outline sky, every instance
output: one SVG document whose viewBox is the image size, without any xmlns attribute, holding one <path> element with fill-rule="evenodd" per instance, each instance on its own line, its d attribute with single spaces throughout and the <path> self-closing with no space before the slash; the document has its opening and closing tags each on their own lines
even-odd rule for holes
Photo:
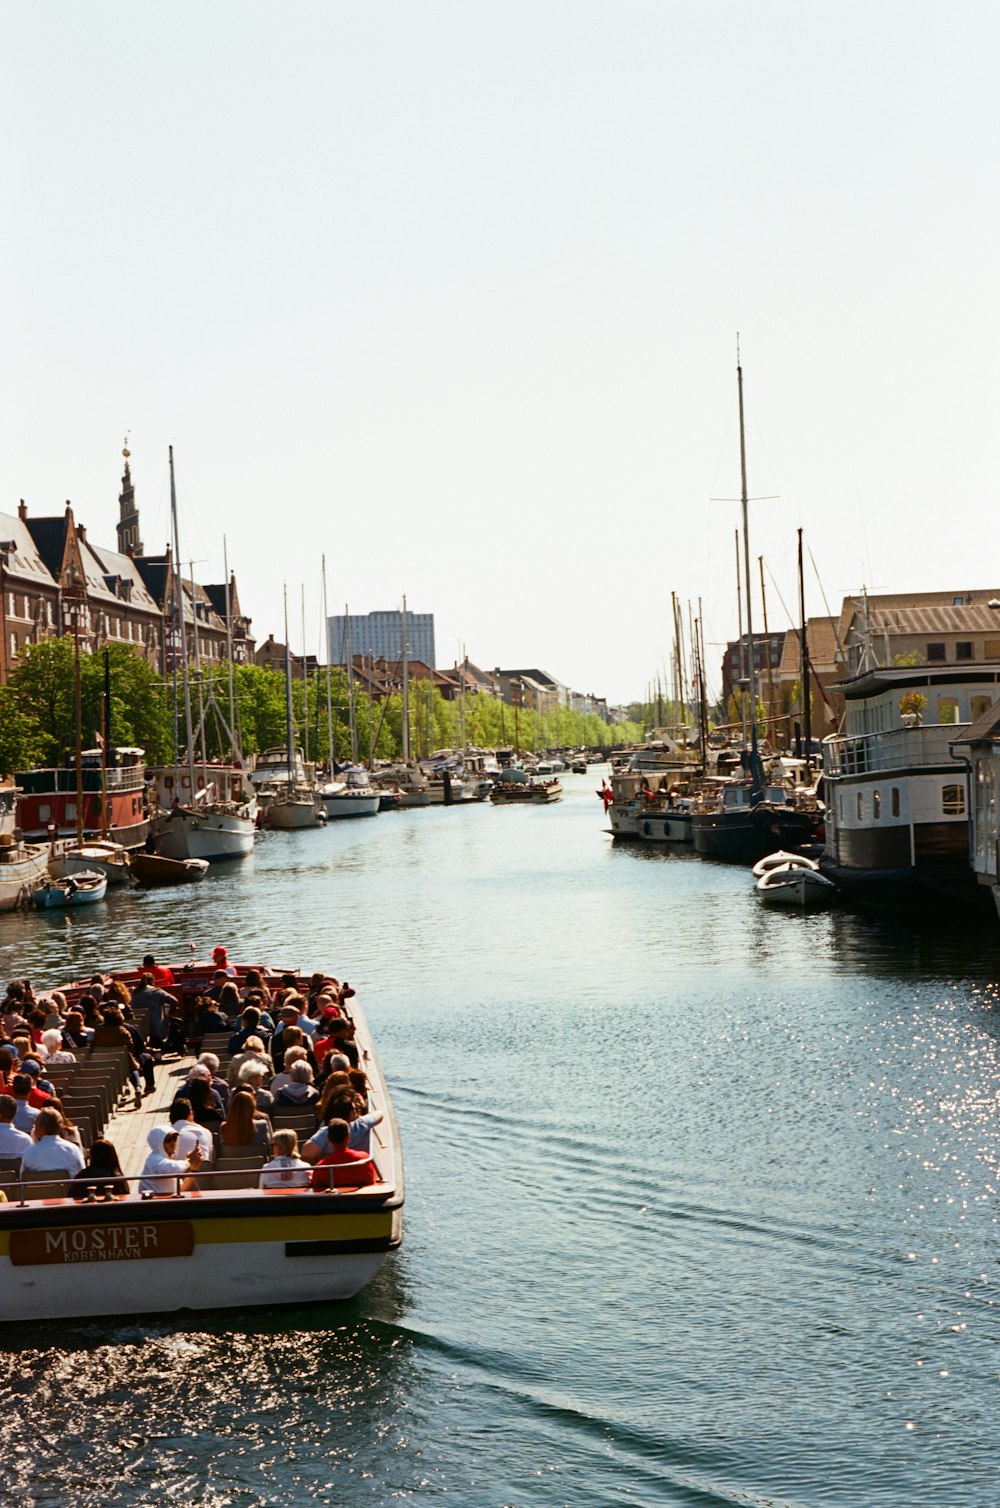
<svg viewBox="0 0 1000 1508">
<path fill-rule="evenodd" d="M 171 0 L 171 4 L 3 0 L 0 67 L 3 323 L 0 345 L 0 511 L 56 515 L 69 499 L 92 540 L 113 546 L 126 433 L 146 550 L 161 553 L 169 535 L 168 444 L 175 446 L 181 551 L 201 580 L 222 580 L 224 544 L 257 638 L 283 637 L 282 586 L 289 586 L 292 648 L 320 649 L 324 556 L 329 612 L 409 608 L 435 614 L 438 665 L 538 666 L 577 690 L 627 702 L 667 671 L 672 639 L 671 592 L 704 619 L 710 689 L 717 689 L 723 644 L 737 633 L 735 530 L 740 486 L 736 385 L 737 335 L 744 374 L 752 566 L 763 555 L 769 628 L 796 620 L 796 529 L 805 530 L 807 612 L 836 611 L 847 593 L 995 587 L 992 517 L 997 501 L 1000 120 L 995 89 L 1000 10 L 993 1 L 859 0 L 493 0 Z"/>
</svg>

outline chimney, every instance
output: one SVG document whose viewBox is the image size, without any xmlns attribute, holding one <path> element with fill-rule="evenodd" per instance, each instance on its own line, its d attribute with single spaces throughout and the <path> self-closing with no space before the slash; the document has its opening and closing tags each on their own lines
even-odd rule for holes
<svg viewBox="0 0 1000 1508">
<path fill-rule="evenodd" d="M 19 500 L 18 516 L 22 521 L 27 519 L 28 513 L 27 507 L 24 499 Z"/>
<path fill-rule="evenodd" d="M 77 524 L 76 527 L 77 536 L 80 541 L 86 543 L 86 529 L 84 525 Z"/>
</svg>

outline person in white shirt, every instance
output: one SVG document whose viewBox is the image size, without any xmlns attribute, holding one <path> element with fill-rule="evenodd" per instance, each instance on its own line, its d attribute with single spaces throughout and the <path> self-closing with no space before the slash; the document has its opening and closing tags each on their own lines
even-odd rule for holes
<svg viewBox="0 0 1000 1508">
<path fill-rule="evenodd" d="M 203 1166 L 209 1166 L 214 1162 L 215 1156 L 214 1140 L 211 1131 L 195 1122 L 193 1115 L 193 1108 L 189 1100 L 178 1098 L 173 1103 L 169 1112 L 172 1129 L 178 1133 L 178 1139 L 176 1156 L 184 1160 L 196 1146 L 200 1148 Z"/>
<path fill-rule="evenodd" d="M 147 1140 L 150 1150 L 143 1167 L 138 1191 L 143 1195 L 174 1194 L 198 1187 L 193 1175 L 201 1165 L 200 1152 L 196 1147 L 185 1159 L 179 1156 L 177 1150 L 178 1133 L 171 1128 L 155 1127 L 148 1132 Z"/>
<path fill-rule="evenodd" d="M 20 1158 L 32 1143 L 31 1135 L 16 1128 L 13 1123 L 17 1108 L 17 1102 L 12 1095 L 0 1095 L 0 1158 Z"/>
<path fill-rule="evenodd" d="M 87 1163 L 80 1147 L 60 1136 L 63 1124 L 61 1116 L 55 1111 L 43 1108 L 36 1118 L 32 1136 L 32 1143 L 22 1154 L 21 1173 L 40 1172 L 65 1173 L 69 1178 L 82 1171 Z"/>
<path fill-rule="evenodd" d="M 259 1185 L 262 1189 L 308 1189 L 310 1182 L 311 1170 L 310 1165 L 298 1156 L 297 1133 L 291 1129 L 282 1129 L 275 1133 L 272 1144 L 275 1156 L 262 1167 Z"/>
</svg>

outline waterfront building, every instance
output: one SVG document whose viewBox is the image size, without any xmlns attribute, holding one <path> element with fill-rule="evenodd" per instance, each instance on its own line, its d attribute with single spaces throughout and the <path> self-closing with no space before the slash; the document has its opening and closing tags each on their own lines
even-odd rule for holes
<svg viewBox="0 0 1000 1508">
<path fill-rule="evenodd" d="M 508 705 L 526 708 L 545 715 L 568 703 L 570 695 L 569 689 L 545 672 L 537 668 L 502 669 L 498 666 L 493 673 L 499 685 L 501 699 Z"/>
<path fill-rule="evenodd" d="M 812 737 L 821 738 L 836 730 L 843 710 L 842 698 L 831 690 L 847 671 L 837 640 L 838 620 L 831 616 L 809 617 L 806 622 L 806 644 L 811 671 L 810 682 L 810 717 Z M 786 631 L 780 660 L 773 674 L 778 714 L 786 719 L 787 734 L 780 735 L 779 741 L 790 744 L 796 723 L 802 729 L 804 706 L 802 687 L 801 630 L 797 628 Z"/>
<path fill-rule="evenodd" d="M 956 738 L 954 746 L 956 754 L 963 755 L 968 759 L 970 795 L 970 863 L 978 885 L 988 888 L 996 908 L 1000 913 L 1000 853 L 998 849 L 998 812 L 1000 808 L 1000 700 L 992 705 L 981 718 Z"/>
<path fill-rule="evenodd" d="M 768 677 L 776 674 L 781 663 L 786 637 L 786 630 L 754 633 L 754 656 L 758 679 L 758 694 L 765 698 L 768 686 Z M 740 638 L 727 644 L 722 663 L 722 699 L 724 707 L 735 691 L 746 685 L 749 672 L 749 636 L 744 633 Z"/>
<path fill-rule="evenodd" d="M 365 614 L 333 615 L 327 621 L 329 659 L 333 663 L 346 664 L 348 655 L 368 655 L 389 660 L 401 660 L 403 652 L 403 613 L 399 610 L 381 610 Z M 406 615 L 408 656 L 414 660 L 420 660 L 433 668 L 436 663 L 434 633 L 434 615 L 430 613 L 414 613 L 408 611 Z"/>
<path fill-rule="evenodd" d="M 71 502 L 55 516 L 33 516 L 22 498 L 16 517 L 0 513 L 0 681 L 5 681 L 12 664 L 27 645 L 75 631 L 87 652 L 115 643 L 129 647 L 167 675 L 180 657 L 175 605 L 180 592 L 190 660 L 217 662 L 227 659 L 228 641 L 225 618 L 226 584 L 203 587 L 176 572 L 169 545 L 162 555 L 144 554 L 127 446 L 119 503 L 116 550 L 90 543 L 85 526 L 76 520 Z M 241 611 L 234 574 L 229 583 L 234 661 L 253 660 L 252 620 Z"/>
<path fill-rule="evenodd" d="M 839 643 L 843 645 L 848 674 L 853 675 L 877 665 L 904 664 L 967 664 L 1000 660 L 1000 589 L 969 590 L 881 595 L 862 594 L 844 599 L 838 629 Z"/>
</svg>

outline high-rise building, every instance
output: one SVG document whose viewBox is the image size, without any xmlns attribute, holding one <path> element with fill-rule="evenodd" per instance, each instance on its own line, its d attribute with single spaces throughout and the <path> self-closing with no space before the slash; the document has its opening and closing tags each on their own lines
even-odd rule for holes
<svg viewBox="0 0 1000 1508">
<path fill-rule="evenodd" d="M 349 654 L 370 655 L 396 662 L 402 658 L 403 640 L 403 614 L 399 609 L 362 614 L 336 615 L 328 618 L 328 645 L 331 662 L 344 664 Z M 436 667 L 434 638 L 434 617 L 432 613 L 414 613 L 408 611 L 406 617 L 408 658 L 424 661 L 431 668 Z"/>
</svg>

